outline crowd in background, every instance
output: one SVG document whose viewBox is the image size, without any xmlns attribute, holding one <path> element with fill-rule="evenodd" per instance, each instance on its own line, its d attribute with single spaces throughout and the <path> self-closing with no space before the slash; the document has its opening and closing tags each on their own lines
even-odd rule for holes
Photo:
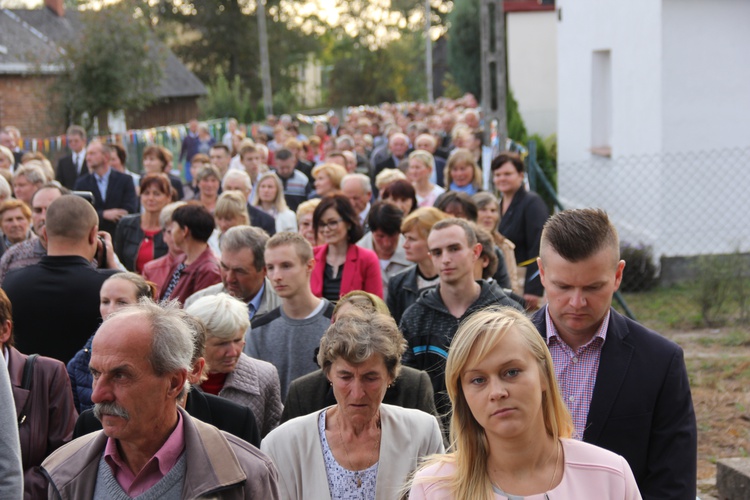
<svg viewBox="0 0 750 500">
<path fill-rule="evenodd" d="M 511 152 L 491 159 L 492 190 L 482 189 L 482 116 L 472 95 L 455 100 L 349 109 L 345 117 L 334 115 L 312 124 L 312 134 L 305 137 L 293 116 L 268 117 L 264 124 L 248 128 L 231 118 L 225 136 L 213 138 L 205 124 L 192 120 L 177 159 L 167 148 L 153 144 L 142 151 L 143 172 L 132 172 L 123 146 L 88 138 L 85 129 L 71 125 L 66 134 L 70 151 L 54 168 L 44 155 L 19 151 L 20 133 L 6 126 L 0 137 L 0 318 L 9 328 L 0 338 L 14 389 L 28 391 L 28 377 L 34 377 L 29 424 L 19 420 L 26 498 L 42 498 L 49 482 L 56 488 L 70 479 L 57 462 L 70 448 L 48 456 L 71 439 L 102 428 L 112 440 L 127 438 L 113 432 L 107 416 L 125 416 L 107 405 L 113 397 L 102 389 L 107 360 L 96 356 L 121 340 L 100 324 L 126 329 L 122 316 L 149 301 L 163 303 L 194 347 L 186 377 L 194 389 L 173 399 L 185 412 L 262 449 L 278 470 L 278 487 L 283 498 L 313 498 L 329 492 L 335 497 L 398 498 L 420 458 L 445 453 L 445 443 L 477 447 L 459 439 L 468 416 L 450 413 L 458 404 L 474 413 L 476 401 L 455 386 L 469 360 L 478 365 L 495 359 L 489 350 L 513 351 L 542 370 L 528 388 L 542 400 L 542 414 L 529 413 L 529 435 L 539 439 L 539 454 L 546 458 L 532 484 L 551 476 L 542 488 L 488 476 L 494 487 L 527 494 L 572 487 L 562 474 L 571 457 L 607 464 L 618 479 L 600 483 L 618 498 L 637 498 L 663 477 L 653 478 L 642 456 L 626 461 L 557 438 L 583 438 L 588 407 L 576 409 L 568 398 L 568 379 L 561 378 L 562 397 L 543 341 L 522 312 L 544 318 L 549 292 L 538 264 L 543 229 L 551 214 L 541 198 L 526 188 L 524 159 Z M 438 491 L 487 493 L 483 486 L 459 484 L 469 464 L 465 456 L 433 460 L 411 494 L 430 499 L 429 480 L 443 475 Z M 148 480 L 120 465 L 112 467 L 113 477 L 91 476 L 98 495 L 154 493 L 170 473 Z M 519 339 L 477 340 L 482 330 L 525 332 Z M 452 366 L 453 339 L 460 336 L 464 356 Z M 510 458 L 488 449 L 479 463 Z M 163 375 L 149 354 L 155 343 L 140 354 L 150 359 L 155 376 Z M 485 326 L 466 326 L 463 321 L 478 315 Z M 493 427 L 475 415 L 472 426 Z M 625 456 L 630 450 L 601 445 Z M 183 410 L 169 410 L 182 423 Z"/>
</svg>

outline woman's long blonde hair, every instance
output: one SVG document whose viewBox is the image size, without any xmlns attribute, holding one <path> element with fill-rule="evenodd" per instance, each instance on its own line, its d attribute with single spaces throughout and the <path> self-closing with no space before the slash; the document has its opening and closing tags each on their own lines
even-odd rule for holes
<svg viewBox="0 0 750 500">
<path fill-rule="evenodd" d="M 470 361 L 479 362 L 495 349 L 499 341 L 510 331 L 519 334 L 537 362 L 543 382 L 547 388 L 542 397 L 542 415 L 547 434 L 555 440 L 571 437 L 573 429 L 572 420 L 559 391 L 551 357 L 545 341 L 528 318 L 516 309 L 491 307 L 474 313 L 462 322 L 450 346 L 446 369 L 446 386 L 452 405 L 450 428 L 451 454 L 434 456 L 424 467 L 440 463 L 453 463 L 456 469 L 453 475 L 441 479 L 425 477 L 420 481 L 444 480 L 455 498 L 493 499 L 492 485 L 487 473 L 487 465 L 489 450 L 487 437 L 484 430 L 474 417 L 464 395 L 461 383 L 461 375 Z"/>
</svg>

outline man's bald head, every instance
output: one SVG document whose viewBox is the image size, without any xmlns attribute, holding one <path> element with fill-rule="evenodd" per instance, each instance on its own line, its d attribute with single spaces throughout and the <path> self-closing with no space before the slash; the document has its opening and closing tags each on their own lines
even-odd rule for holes
<svg viewBox="0 0 750 500">
<path fill-rule="evenodd" d="M 98 216 L 92 205 L 84 199 L 75 195 L 64 195 L 50 203 L 47 211 L 45 227 L 48 239 L 62 238 L 70 240 L 82 241 L 86 239 L 94 227 L 98 225 Z"/>
</svg>

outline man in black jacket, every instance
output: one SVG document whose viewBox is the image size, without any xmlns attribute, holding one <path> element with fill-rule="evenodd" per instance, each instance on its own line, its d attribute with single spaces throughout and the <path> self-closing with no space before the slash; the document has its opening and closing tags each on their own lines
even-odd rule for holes
<svg viewBox="0 0 750 500">
<path fill-rule="evenodd" d="M 58 161 L 56 172 L 56 180 L 60 182 L 65 188 L 73 190 L 78 179 L 88 174 L 89 172 L 85 157 L 86 153 L 85 149 L 86 145 L 86 130 L 79 126 L 73 125 L 67 129 L 67 145 L 71 151 L 71 154 L 63 157 Z"/>
<path fill-rule="evenodd" d="M 620 260 L 618 233 L 603 211 L 591 209 L 565 211 L 555 215 L 545 224 L 541 239 L 541 256 L 538 261 L 541 278 L 548 297 L 548 305 L 535 314 L 534 322 L 548 344 L 563 398 L 571 412 L 575 429 L 574 437 L 622 455 L 629 463 L 644 499 L 694 499 L 696 495 L 697 443 L 696 422 L 682 349 L 672 342 L 619 314 L 611 308 L 612 297 L 620 285 L 625 262 Z"/>
<path fill-rule="evenodd" d="M 94 141 L 88 146 L 86 157 L 91 173 L 79 178 L 75 184 L 75 190 L 80 191 L 87 191 L 92 193 L 94 198 L 94 207 L 99 217 L 99 229 L 114 235 L 117 224 L 122 217 L 131 213 L 135 213 L 137 209 L 137 200 L 133 183 L 131 177 L 109 167 L 110 149 L 99 141 Z"/>
<path fill-rule="evenodd" d="M 93 207 L 85 199 L 72 195 L 63 195 L 49 205 L 42 237 L 47 238 L 47 253 L 38 264 L 9 271 L 2 285 L 13 305 L 16 346 L 25 353 L 35 353 L 54 358 L 67 363 L 97 328 L 101 320 L 99 309 L 99 293 L 102 283 L 111 275 L 117 273 L 111 239 L 108 234 L 98 231 L 97 216 Z M 95 255 L 101 256 L 100 262 L 105 262 L 112 269 L 96 269 L 92 263 Z"/>
<path fill-rule="evenodd" d="M 435 395 L 436 406 L 447 429 L 447 418 L 451 405 L 446 392 L 445 377 L 445 368 L 449 347 L 461 321 L 477 310 L 493 305 L 514 307 L 521 310 L 520 306 L 506 295 L 500 287 L 482 280 L 474 281 L 474 264 L 479 258 L 482 248 L 477 239 L 476 234 L 468 222 L 462 219 L 450 218 L 438 222 L 433 226 L 428 236 L 428 246 L 434 264 L 440 276 L 440 285 L 424 292 L 417 301 L 405 311 L 401 319 L 400 328 L 409 345 L 404 356 L 404 365 L 427 371 L 431 379 Z"/>
</svg>

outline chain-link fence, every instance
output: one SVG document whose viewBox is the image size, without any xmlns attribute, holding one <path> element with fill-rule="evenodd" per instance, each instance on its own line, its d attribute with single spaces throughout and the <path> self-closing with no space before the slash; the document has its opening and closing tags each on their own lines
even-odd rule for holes
<svg viewBox="0 0 750 500">
<path fill-rule="evenodd" d="M 557 199 L 562 208 L 598 207 L 606 210 L 618 229 L 624 258 L 628 261 L 631 282 L 624 283 L 626 290 L 636 290 L 648 287 L 648 280 L 662 273 L 676 272 L 660 268 L 660 264 L 700 255 L 737 254 L 750 252 L 750 147 L 717 150 L 609 158 L 592 156 L 590 160 L 574 162 L 559 162 L 557 168 Z M 544 179 L 537 179 L 536 189 L 542 193 L 546 190 Z M 529 161 L 531 172 L 537 173 L 532 156 Z"/>
</svg>

